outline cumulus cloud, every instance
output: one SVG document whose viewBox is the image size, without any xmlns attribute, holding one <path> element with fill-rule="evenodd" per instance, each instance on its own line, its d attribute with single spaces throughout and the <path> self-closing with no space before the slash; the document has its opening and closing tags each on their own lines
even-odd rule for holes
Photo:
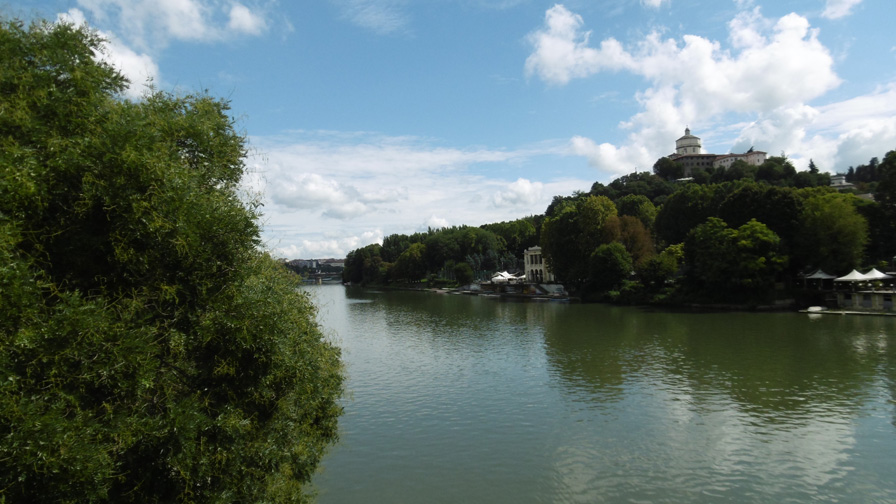
<svg viewBox="0 0 896 504">
<path fill-rule="evenodd" d="M 409 233 L 454 225 L 476 225 L 515 219 L 523 215 L 542 212 L 554 194 L 567 194 L 590 187 L 593 181 L 558 177 L 538 182 L 522 177 L 512 183 L 488 175 L 493 171 L 503 171 L 508 167 L 517 172 L 526 161 L 541 155 L 568 152 L 552 144 L 532 146 L 515 150 L 463 149 L 433 145 L 428 140 L 406 137 L 389 137 L 376 134 L 296 131 L 279 137 L 251 138 L 251 144 L 260 154 L 253 161 L 257 167 L 244 183 L 246 187 L 265 195 L 264 235 L 270 246 L 289 258 L 323 257 L 322 253 L 338 256 L 371 242 L 348 240 L 372 229 L 382 229 L 386 234 Z M 335 229 L 341 233 L 337 236 L 326 235 Z"/>
<path fill-rule="evenodd" d="M 136 52 L 125 44 L 113 34 L 101 31 L 99 33 L 106 41 L 97 56 L 102 60 L 119 70 L 119 72 L 127 78 L 130 84 L 124 94 L 133 100 L 142 96 L 148 84 L 156 80 L 159 75 L 159 67 L 150 55 Z M 76 8 L 72 8 L 68 12 L 59 14 L 57 18 L 59 22 L 72 24 L 80 26 L 87 23 L 83 12 Z"/>
<path fill-rule="evenodd" d="M 315 239 L 302 239 L 299 245 L 294 243 L 282 246 L 273 247 L 274 254 L 278 257 L 293 259 L 303 259 L 344 258 L 348 252 L 374 243 L 382 244 L 384 236 L 380 229 L 369 230 L 356 235 L 332 236 Z"/>
<path fill-rule="evenodd" d="M 260 35 L 265 30 L 266 24 L 262 11 L 258 9 L 253 10 L 240 3 L 223 4 L 212 0 L 78 0 L 78 6 L 90 13 L 99 26 L 115 26 L 114 30 L 131 44 L 143 49 L 164 46 L 170 39 L 199 42 L 212 42 L 226 39 L 234 34 Z"/>
<path fill-rule="evenodd" d="M 558 4 L 548 10 L 545 16 L 545 24 L 543 28 L 529 35 L 528 39 L 535 49 L 525 62 L 525 69 L 528 76 L 537 75 L 545 81 L 555 84 L 565 84 L 573 78 L 584 77 L 605 69 L 617 70 L 631 65 L 630 56 L 625 53 L 620 43 L 612 38 L 602 42 L 600 50 L 589 47 L 589 43 L 591 32 L 582 32 L 584 21 L 580 15 L 572 13 L 563 6 Z"/>
<path fill-rule="evenodd" d="M 266 23 L 263 17 L 241 4 L 237 3 L 232 6 L 230 10 L 229 17 L 228 28 L 236 32 L 240 32 L 253 35 L 259 35 L 266 29 Z"/>
<path fill-rule="evenodd" d="M 592 166 L 618 176 L 630 173 L 634 171 L 649 171 L 658 156 L 652 156 L 644 146 L 635 144 L 618 147 L 609 143 L 598 144 L 592 140 L 581 136 L 575 136 L 570 142 L 572 150 L 575 154 L 585 157 Z"/>
<path fill-rule="evenodd" d="M 518 206 L 531 206 L 542 199 L 543 185 L 541 182 L 534 182 L 520 177 L 518 180 L 508 185 L 507 190 L 497 192 L 493 197 L 493 203 L 496 207 L 509 206 L 513 207 Z"/>
<path fill-rule="evenodd" d="M 821 16 L 830 19 L 838 19 L 850 15 L 852 10 L 856 5 L 860 4 L 862 0 L 828 0 Z"/>
<path fill-rule="evenodd" d="M 625 71 L 642 77 L 650 84 L 634 94 L 641 110 L 619 126 L 630 131 L 626 144 L 618 146 L 577 137 L 570 141 L 573 151 L 586 157 L 598 169 L 612 173 L 628 173 L 635 169 L 648 169 L 657 158 L 670 152 L 684 125 L 707 125 L 731 115 L 758 116 L 759 120 L 743 137 L 771 138 L 774 131 L 781 132 L 790 127 L 799 129 L 814 118 L 806 104 L 838 86 L 841 81 L 834 71 L 834 61 L 829 51 L 818 39 L 818 31 L 802 16 L 789 14 L 776 20 L 764 18 L 758 7 L 739 13 L 728 25 L 730 48 L 723 47 L 722 42 L 693 35 L 684 35 L 679 39 L 669 38 L 656 31 L 627 46 L 612 38 L 605 39 L 596 47 L 591 46 L 583 18 L 560 5 L 556 5 L 546 12 L 544 25 L 529 36 L 532 52 L 526 61 L 525 72 L 553 85 L 563 85 L 575 78 L 583 78 L 605 71 Z M 778 143 L 799 143 L 797 138 L 774 137 Z"/>
<path fill-rule="evenodd" d="M 423 231 L 427 229 L 438 229 L 450 227 L 450 223 L 447 219 L 439 217 L 434 214 L 427 218 L 423 225 L 418 228 L 419 231 Z"/>
</svg>

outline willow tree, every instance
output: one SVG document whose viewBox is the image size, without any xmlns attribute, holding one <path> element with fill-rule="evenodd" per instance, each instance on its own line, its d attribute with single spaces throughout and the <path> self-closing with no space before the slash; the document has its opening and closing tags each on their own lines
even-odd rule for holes
<svg viewBox="0 0 896 504">
<path fill-rule="evenodd" d="M 315 322 L 313 304 L 296 289 L 295 278 L 259 249 L 258 206 L 239 190 L 244 171 L 245 138 L 237 133 L 226 103 L 203 95 L 178 97 L 154 91 L 137 103 L 121 99 L 126 80 L 96 56 L 103 46 L 96 34 L 67 24 L 3 22 L 0 29 L 0 246 L 0 502 L 270 502 L 307 500 L 306 486 L 327 446 L 336 440 L 342 380 L 338 349 L 328 342 Z"/>
</svg>

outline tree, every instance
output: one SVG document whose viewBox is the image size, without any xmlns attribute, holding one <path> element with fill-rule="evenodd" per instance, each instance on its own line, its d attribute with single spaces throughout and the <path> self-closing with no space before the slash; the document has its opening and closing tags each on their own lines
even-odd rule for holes
<svg viewBox="0 0 896 504">
<path fill-rule="evenodd" d="M 417 281 L 424 278 L 427 272 L 427 265 L 426 258 L 427 246 L 421 243 L 415 243 L 402 253 L 394 264 L 392 269 L 393 277 L 397 280 Z"/>
<path fill-rule="evenodd" d="M 724 220 L 730 227 L 739 227 L 754 219 L 766 225 L 780 237 L 782 241 L 783 252 L 788 253 L 799 228 L 803 202 L 796 190 L 789 188 L 749 182 L 739 187 L 725 197 L 719 208 L 718 216 Z"/>
<path fill-rule="evenodd" d="M 619 287 L 626 278 L 631 274 L 633 266 L 632 258 L 621 243 L 617 242 L 607 243 L 596 248 L 590 257 L 590 277 L 598 291 L 608 291 Z"/>
<path fill-rule="evenodd" d="M 670 244 L 683 242 L 690 230 L 702 223 L 710 216 L 715 216 L 717 212 L 715 205 L 715 187 L 692 184 L 688 184 L 683 186 L 669 197 L 659 210 L 655 222 L 655 227 L 658 240 Z"/>
<path fill-rule="evenodd" d="M 466 285 L 471 283 L 474 279 L 474 273 L 472 267 L 467 262 L 461 262 L 456 264 L 454 268 L 454 272 L 455 278 L 458 284 L 462 285 Z"/>
<path fill-rule="evenodd" d="M 94 33 L 65 24 L 36 23 L 27 28 L 11 20 L 0 27 L 0 205 L 0 382 L 0 498 L 13 502 L 304 501 L 303 491 L 328 445 L 336 439 L 342 382 L 338 349 L 326 341 L 316 323 L 313 304 L 297 287 L 297 277 L 260 250 L 257 205 L 238 189 L 244 170 L 245 139 L 237 134 L 226 103 L 202 95 L 179 97 L 153 91 L 136 104 L 119 98 L 125 79 L 94 57 L 102 43 Z"/>
<path fill-rule="evenodd" d="M 711 216 L 706 222 L 693 229 L 684 243 L 684 256 L 687 268 L 686 278 L 690 287 L 704 295 L 719 299 L 756 300 L 766 297 L 773 285 L 777 275 L 786 266 L 787 258 L 779 253 L 780 239 L 762 223 L 752 220 L 737 229 L 733 229 L 720 219 Z"/>
<path fill-rule="evenodd" d="M 664 286 L 666 282 L 672 278 L 680 268 L 684 255 L 683 248 L 683 244 L 675 244 L 668 247 L 658 254 L 647 260 L 642 267 L 638 269 L 638 274 L 642 282 L 645 287 L 655 289 Z"/>
<path fill-rule="evenodd" d="M 378 244 L 374 243 L 348 253 L 346 257 L 342 274 L 343 282 L 350 282 L 354 284 L 361 284 L 378 283 L 384 279 L 383 271 L 388 265 L 382 258 L 384 251 L 383 247 Z"/>
<path fill-rule="evenodd" d="M 877 169 L 880 176 L 880 180 L 877 186 L 875 194 L 875 199 L 885 210 L 889 214 L 896 220 L 896 149 L 887 153 Z"/>
<path fill-rule="evenodd" d="M 578 200 L 575 206 L 565 206 L 562 212 L 545 220 L 542 230 L 542 248 L 546 263 L 554 274 L 560 281 L 579 284 L 589 277 L 589 259 L 595 248 L 604 242 L 604 225 L 612 217 L 616 216 L 616 207 L 607 197 L 590 195 Z"/>
<path fill-rule="evenodd" d="M 784 156 L 771 156 L 761 165 L 756 170 L 755 175 L 755 179 L 765 181 L 772 184 L 779 185 L 788 185 L 789 183 L 796 174 L 796 170 L 790 161 Z"/>
<path fill-rule="evenodd" d="M 653 173 L 660 178 L 667 180 L 674 180 L 682 178 L 685 174 L 685 170 L 683 165 L 667 157 L 662 157 L 657 160 L 653 167 Z"/>
<path fill-rule="evenodd" d="M 642 222 L 646 229 L 651 230 L 654 228 L 657 210 L 653 203 L 645 195 L 627 195 L 616 201 L 619 216 L 632 216 L 638 219 Z"/>
<path fill-rule="evenodd" d="M 493 233 L 504 240 L 507 251 L 518 257 L 522 257 L 524 251 L 528 248 L 537 245 L 536 228 L 531 219 L 526 218 L 513 221 L 488 224 L 481 226 L 482 229 Z"/>
<path fill-rule="evenodd" d="M 854 195 L 835 193 L 820 193 L 809 196 L 804 203 L 794 251 L 795 258 L 803 268 L 820 268 L 832 273 L 844 274 L 860 265 L 868 238 L 868 223 L 857 210 L 854 204 L 856 200 Z"/>
</svg>

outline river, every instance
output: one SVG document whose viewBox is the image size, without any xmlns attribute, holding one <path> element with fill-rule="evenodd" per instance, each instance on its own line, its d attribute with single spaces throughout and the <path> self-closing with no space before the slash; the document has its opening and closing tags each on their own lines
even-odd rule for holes
<svg viewBox="0 0 896 504">
<path fill-rule="evenodd" d="M 319 319 L 331 339 L 342 348 L 348 379 L 339 442 L 325 457 L 314 481 L 319 503 L 539 503 L 896 502 L 896 317 L 820 315 L 789 313 L 683 313 L 592 304 L 511 301 L 474 296 L 395 291 L 377 291 L 326 285 L 308 288 L 320 307 Z"/>
</svg>

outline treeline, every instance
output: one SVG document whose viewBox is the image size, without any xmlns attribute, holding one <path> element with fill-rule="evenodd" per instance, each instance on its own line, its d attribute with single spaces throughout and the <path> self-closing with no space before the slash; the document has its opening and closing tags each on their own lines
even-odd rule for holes
<svg viewBox="0 0 896 504">
<path fill-rule="evenodd" d="M 638 302 L 659 302 L 678 299 L 749 302 L 771 301 L 777 291 L 791 287 L 799 273 L 819 268 L 836 275 L 864 266 L 886 267 L 896 251 L 896 151 L 891 151 L 875 166 L 874 199 L 862 198 L 830 188 L 830 175 L 819 172 L 813 161 L 808 170 L 798 172 L 784 156 L 772 157 L 758 167 L 737 160 L 729 168 L 686 170 L 666 157 L 657 161 L 652 172 L 637 172 L 619 178 L 606 185 L 595 182 L 590 191 L 555 197 L 544 214 L 506 223 L 435 230 L 411 236 L 395 235 L 385 238 L 384 243 L 353 251 L 346 260 L 345 280 L 359 283 L 422 279 L 468 280 L 518 265 L 525 247 L 540 244 L 547 264 L 566 287 L 586 298 Z M 483 244 L 482 248 L 463 247 L 461 243 Z M 459 274 L 470 265 L 471 275 Z"/>
<path fill-rule="evenodd" d="M 538 244 L 538 231 L 542 218 L 533 216 L 514 221 L 489 224 L 479 227 L 463 226 L 428 230 L 410 235 L 395 234 L 385 237 L 382 244 L 373 244 L 350 252 L 346 258 L 342 280 L 358 284 L 409 283 L 425 280 L 445 284 L 465 284 L 490 277 L 494 271 L 522 269 L 522 252 L 527 248 Z"/>
</svg>

